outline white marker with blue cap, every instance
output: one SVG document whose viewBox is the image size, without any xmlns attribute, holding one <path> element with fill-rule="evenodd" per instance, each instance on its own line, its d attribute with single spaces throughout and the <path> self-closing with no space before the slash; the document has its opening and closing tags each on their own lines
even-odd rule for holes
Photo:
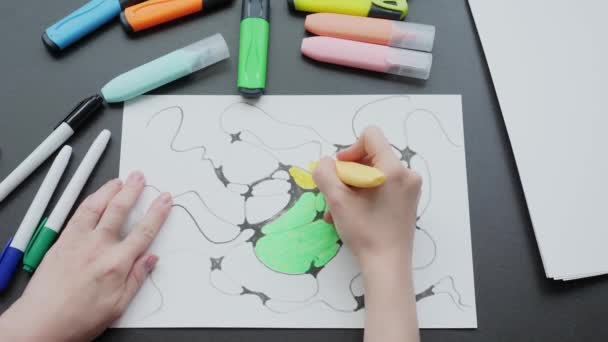
<svg viewBox="0 0 608 342">
<path fill-rule="evenodd" d="M 23 256 L 27 246 L 38 225 L 51 198 L 68 164 L 72 151 L 71 146 L 65 146 L 58 154 L 37 193 L 14 237 L 8 242 L 0 256 L 0 291 L 3 291 L 8 285 Z"/>
</svg>

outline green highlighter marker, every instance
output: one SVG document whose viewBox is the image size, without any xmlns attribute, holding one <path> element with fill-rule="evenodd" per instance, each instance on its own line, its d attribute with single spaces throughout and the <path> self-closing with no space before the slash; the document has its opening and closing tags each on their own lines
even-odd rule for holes
<svg viewBox="0 0 608 342">
<path fill-rule="evenodd" d="M 241 95 L 247 98 L 256 98 L 261 96 L 264 92 L 266 84 L 267 64 L 268 57 L 270 4 L 270 0 L 243 0 L 242 7 L 242 17 L 240 27 L 240 43 L 238 73 L 238 88 Z"/>
</svg>

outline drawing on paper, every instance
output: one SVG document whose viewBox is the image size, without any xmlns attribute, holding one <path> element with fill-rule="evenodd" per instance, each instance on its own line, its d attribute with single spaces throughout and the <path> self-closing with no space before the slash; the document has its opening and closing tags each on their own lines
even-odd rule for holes
<svg viewBox="0 0 608 342">
<path fill-rule="evenodd" d="M 167 244 L 160 249 L 161 265 L 166 258 L 171 266 L 171 256 L 189 254 L 191 272 L 202 274 L 200 285 L 208 294 L 226 298 L 232 310 L 239 310 L 239 299 L 250 309 L 262 315 L 273 315 L 282 319 L 281 327 L 316 327 L 315 321 L 300 318 L 318 310 L 327 315 L 345 315 L 329 327 L 354 327 L 361 324 L 361 313 L 365 306 L 362 278 L 349 251 L 342 243 L 334 227 L 323 220 L 325 202 L 306 166 L 310 162 L 350 146 L 367 125 L 376 123 L 377 112 L 385 107 L 396 108 L 400 129 L 401 141 L 391 141 L 396 154 L 406 166 L 420 173 L 424 181 L 415 234 L 414 268 L 416 277 L 430 270 L 441 256 L 437 236 L 424 220 L 436 194 L 431 164 L 410 139 L 416 118 L 420 118 L 437 131 L 440 142 L 464 155 L 463 142 L 451 136 L 440 117 L 430 109 L 415 107 L 410 96 L 376 96 L 361 104 L 353 111 L 341 115 L 350 134 L 339 139 L 325 134 L 310 123 L 292 122 L 279 113 L 273 113 L 262 103 L 247 103 L 235 97 L 222 97 L 225 103 L 215 116 L 200 119 L 209 114 L 192 112 L 180 103 L 168 105 L 172 101 L 160 101 L 161 108 L 146 113 L 142 111 L 136 135 L 142 140 L 152 139 L 155 145 L 174 158 L 174 165 L 157 165 L 173 177 L 187 179 L 192 176 L 191 165 L 205 173 L 204 181 L 191 187 L 185 181 L 175 189 L 167 188 L 167 177 L 148 177 L 148 186 L 138 215 L 160 191 L 173 192 L 175 205 L 172 216 L 179 215 L 180 219 L 168 220 L 171 226 L 178 222 L 182 230 L 189 229 L 191 248 L 176 248 Z M 434 307 L 449 307 L 452 313 L 475 317 L 474 298 L 463 297 L 460 280 L 462 274 L 433 272 L 416 284 L 419 309 L 431 298 L 436 298 Z M 124 326 L 176 326 L 180 322 L 162 323 L 168 303 L 167 293 L 174 285 L 164 286 L 168 281 L 155 273 L 150 276 L 147 294 L 141 294 L 155 304 L 128 314 Z M 190 125 L 198 122 L 215 129 L 216 139 L 197 135 Z M 253 326 L 275 326 L 271 324 L 242 318 L 233 323 L 223 322 L 222 326 Z M 130 144 L 126 115 L 134 113 L 126 113 L 122 144 Z M 149 162 L 131 166 L 149 174 Z M 132 158 L 124 155 L 127 145 L 122 148 L 121 175 L 126 161 Z M 213 326 L 212 320 L 202 319 L 198 326 Z M 449 327 L 442 323 L 429 323 L 429 327 Z M 306 104 L 301 100 L 294 108 Z M 200 189 L 212 186 L 214 191 Z M 421 326 L 426 326 L 421 316 Z"/>
</svg>

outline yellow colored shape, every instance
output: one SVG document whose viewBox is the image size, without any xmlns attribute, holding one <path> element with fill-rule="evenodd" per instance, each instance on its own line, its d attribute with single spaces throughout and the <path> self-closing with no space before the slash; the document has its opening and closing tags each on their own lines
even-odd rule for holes
<svg viewBox="0 0 608 342">
<path fill-rule="evenodd" d="M 386 179 L 383 172 L 376 168 L 354 162 L 336 161 L 336 169 L 338 177 L 342 182 L 348 185 L 359 188 L 373 188 L 384 184 Z M 309 167 L 311 173 L 319 164 L 319 162 L 312 162 Z"/>
<path fill-rule="evenodd" d="M 312 190 L 318 188 L 312 177 L 310 173 L 302 169 L 296 167 L 292 167 L 289 169 L 289 173 L 299 187 L 306 190 Z"/>
</svg>

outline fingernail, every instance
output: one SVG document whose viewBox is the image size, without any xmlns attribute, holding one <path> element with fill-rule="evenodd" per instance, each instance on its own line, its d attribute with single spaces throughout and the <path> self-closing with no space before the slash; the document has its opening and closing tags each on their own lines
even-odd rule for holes
<svg viewBox="0 0 608 342">
<path fill-rule="evenodd" d="M 147 272 L 150 273 L 154 268 L 157 263 L 158 259 L 159 258 L 155 255 L 152 255 L 148 256 L 145 262 L 145 265 L 144 265 Z"/>
<path fill-rule="evenodd" d="M 162 193 L 159 198 L 162 204 L 166 205 L 170 205 L 172 202 L 172 195 L 169 193 L 165 193 L 167 192 L 163 193 Z"/>
<path fill-rule="evenodd" d="M 127 182 L 136 183 L 140 183 L 144 181 L 144 177 L 143 173 L 139 171 L 135 171 L 130 174 L 127 180 Z"/>
<path fill-rule="evenodd" d="M 122 186 L 122 180 L 121 180 L 117 178 L 111 181 L 112 186 L 116 186 L 117 187 Z"/>
</svg>

